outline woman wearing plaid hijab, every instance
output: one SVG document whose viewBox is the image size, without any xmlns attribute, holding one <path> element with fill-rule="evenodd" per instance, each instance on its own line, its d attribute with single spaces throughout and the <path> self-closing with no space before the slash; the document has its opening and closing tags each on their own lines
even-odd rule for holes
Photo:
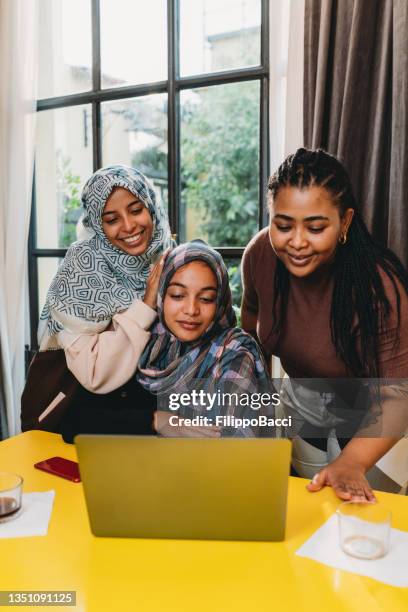
<svg viewBox="0 0 408 612">
<path fill-rule="evenodd" d="M 236 327 L 236 319 L 232 304 L 228 273 L 221 256 L 213 249 L 201 241 L 193 241 L 176 248 L 167 256 L 160 281 L 157 306 L 158 320 L 151 331 L 151 337 L 140 359 L 137 380 L 149 391 L 159 396 L 159 405 L 168 398 L 171 393 L 190 390 L 195 386 L 196 390 L 214 391 L 223 389 L 231 392 L 233 385 L 236 392 L 250 394 L 260 390 L 260 386 L 268 382 L 266 367 L 257 344 L 249 334 Z M 220 413 L 220 405 L 207 412 L 205 407 L 191 405 L 177 414 L 192 417 L 203 414 L 210 418 Z M 156 416 L 156 428 L 165 435 L 172 435 L 172 428 L 168 426 L 169 412 L 159 411 Z M 183 429 L 185 435 L 203 434 L 220 436 L 219 427 L 198 428 L 198 432 L 193 426 L 190 431 Z M 240 431 L 222 431 L 227 435 L 253 435 L 253 431 L 248 428 Z M 227 410 L 228 415 L 238 415 L 238 406 L 230 406 Z M 180 429 L 173 428 L 173 435 L 180 435 Z M 251 416 L 256 418 L 257 414 L 250 410 Z"/>
</svg>

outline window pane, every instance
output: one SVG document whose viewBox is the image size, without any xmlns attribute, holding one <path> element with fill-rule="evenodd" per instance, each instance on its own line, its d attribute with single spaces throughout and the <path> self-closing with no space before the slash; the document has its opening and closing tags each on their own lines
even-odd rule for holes
<svg viewBox="0 0 408 612">
<path fill-rule="evenodd" d="M 43 98 L 77 93 L 91 89 L 92 79 L 91 69 L 92 63 L 92 56 L 91 43 L 92 39 L 91 16 L 91 0 L 40 0 L 39 5 L 39 98 Z"/>
<path fill-rule="evenodd" d="M 57 271 L 59 265 L 63 258 L 45 257 L 37 259 L 38 273 L 38 303 L 39 313 L 41 314 L 50 284 Z"/>
<path fill-rule="evenodd" d="M 182 76 L 227 70 L 246 67 L 260 64 L 260 44 L 261 0 L 180 0 L 180 70 Z"/>
<path fill-rule="evenodd" d="M 39 112 L 37 116 L 36 177 L 37 241 L 37 247 L 42 248 L 68 247 L 76 238 L 75 230 L 81 207 L 80 196 L 83 185 L 92 172 L 92 128 L 91 107 L 87 105 Z"/>
<path fill-rule="evenodd" d="M 259 184 L 259 103 L 260 87 L 259 82 L 244 82 L 185 91 L 181 93 L 181 164 L 182 186 L 182 215 L 181 240 L 199 238 L 207 239 L 212 246 L 244 246 L 258 229 Z"/>
<path fill-rule="evenodd" d="M 151 179 L 166 205 L 168 204 L 167 155 L 167 97 L 164 93 L 133 99 L 102 103 L 103 165 L 124 164 L 138 169 Z"/>
<path fill-rule="evenodd" d="M 101 24 L 101 55 L 102 87 L 107 88 L 153 82 L 167 79 L 167 0 L 114 0 L 101 0 L 100 6 Z"/>
</svg>

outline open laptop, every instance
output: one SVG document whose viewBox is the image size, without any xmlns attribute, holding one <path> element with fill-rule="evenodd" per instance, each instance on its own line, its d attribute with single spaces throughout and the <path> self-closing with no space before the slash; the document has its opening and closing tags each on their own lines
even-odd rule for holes
<svg viewBox="0 0 408 612">
<path fill-rule="evenodd" d="M 284 539 L 291 444 L 288 440 L 265 439 L 203 438 L 165 438 L 141 436 L 124 436 L 78 435 L 75 439 L 88 512 L 92 533 L 97 536 L 152 538 L 276 541 Z"/>
</svg>

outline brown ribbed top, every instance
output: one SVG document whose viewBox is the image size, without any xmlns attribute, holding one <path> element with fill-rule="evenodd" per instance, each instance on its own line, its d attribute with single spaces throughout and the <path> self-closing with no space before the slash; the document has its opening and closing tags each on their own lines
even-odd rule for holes
<svg viewBox="0 0 408 612">
<path fill-rule="evenodd" d="M 273 355 L 280 357 L 284 369 L 291 377 L 332 378 L 349 377 L 343 362 L 336 354 L 330 331 L 330 314 L 333 286 L 333 278 L 330 268 L 301 279 L 291 276 L 287 310 L 283 328 L 279 338 L 272 332 L 273 318 L 274 277 L 277 259 L 269 240 L 268 227 L 254 237 L 245 249 L 242 264 L 244 291 L 242 309 L 257 316 L 257 332 L 259 341 L 268 360 Z M 379 343 L 380 377 L 401 378 L 408 377 L 408 297 L 401 286 L 401 321 L 397 346 L 395 340 L 397 329 L 397 316 L 395 291 L 390 280 L 385 273 L 381 273 L 387 297 L 390 301 L 392 309 L 386 332 L 381 335 Z"/>
</svg>

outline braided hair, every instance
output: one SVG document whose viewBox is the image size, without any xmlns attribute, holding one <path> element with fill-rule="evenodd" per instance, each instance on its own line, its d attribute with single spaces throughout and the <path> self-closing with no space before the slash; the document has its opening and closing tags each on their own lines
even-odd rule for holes
<svg viewBox="0 0 408 612">
<path fill-rule="evenodd" d="M 392 283 L 396 296 L 398 329 L 400 324 L 400 294 L 397 284 L 397 279 L 408 294 L 408 272 L 393 252 L 372 238 L 359 212 L 347 171 L 338 159 L 322 150 L 308 150 L 301 148 L 286 158 L 269 180 L 268 193 L 271 203 L 282 187 L 291 186 L 301 189 L 314 186 L 323 187 L 329 192 L 339 209 L 341 218 L 349 207 L 355 211 L 348 233 L 347 243 L 339 245 L 336 251 L 334 266 L 334 285 L 330 315 L 331 335 L 337 354 L 344 362 L 348 371 L 355 377 L 379 377 L 378 346 L 379 333 L 386 331 L 386 325 L 391 309 L 378 268 L 383 270 Z M 279 333 L 282 327 L 289 291 L 289 272 L 278 258 L 274 282 L 275 288 L 273 309 L 274 313 L 274 331 Z M 360 335 L 359 348 L 357 344 L 357 331 Z"/>
</svg>

